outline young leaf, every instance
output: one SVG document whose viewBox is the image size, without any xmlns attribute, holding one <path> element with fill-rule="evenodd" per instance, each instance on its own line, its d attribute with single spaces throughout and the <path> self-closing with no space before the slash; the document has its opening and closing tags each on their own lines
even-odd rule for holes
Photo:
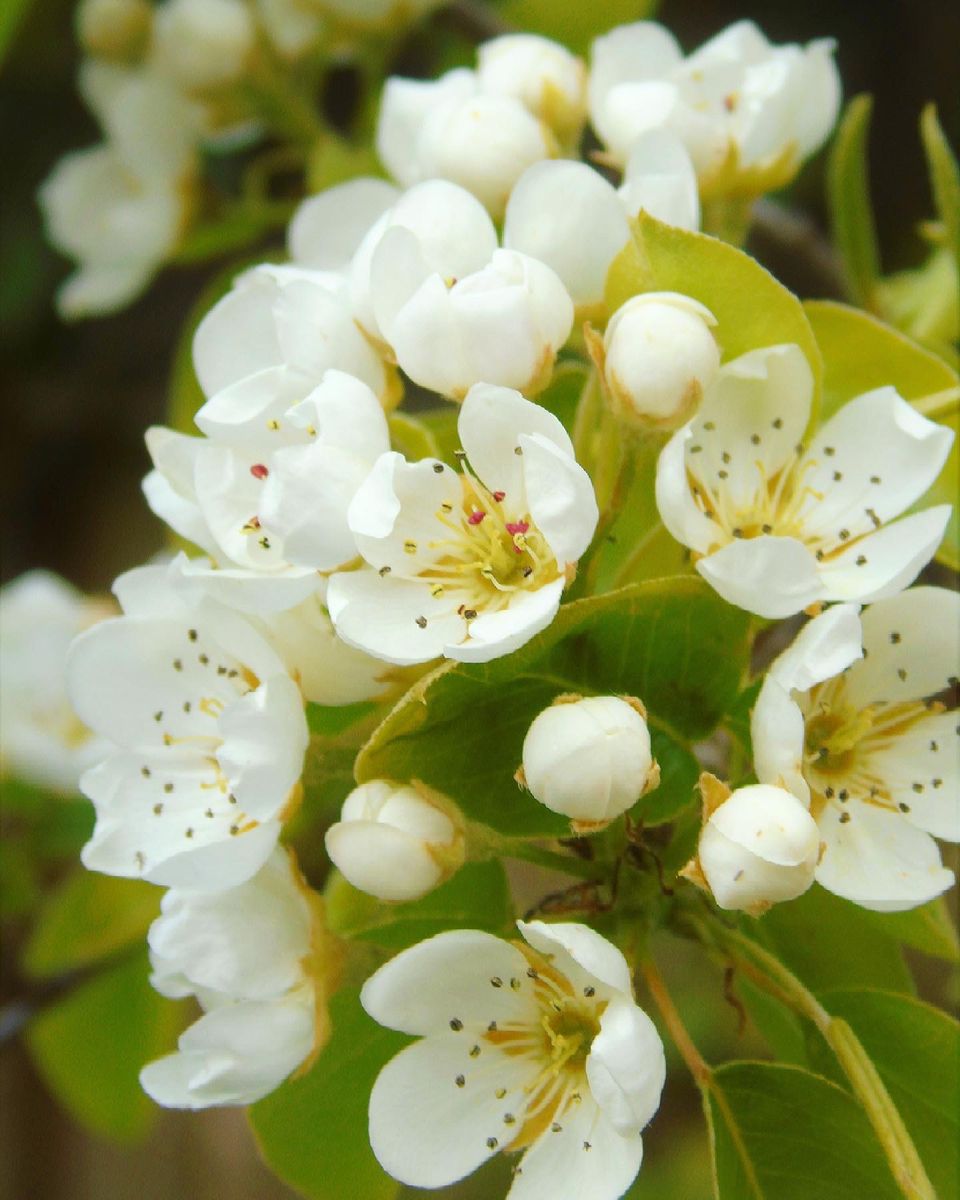
<svg viewBox="0 0 960 1200">
<path fill-rule="evenodd" d="M 868 306 L 880 275 L 879 253 L 869 186 L 867 146 L 873 99 L 868 95 L 858 95 L 849 103 L 838 128 L 829 157 L 827 176 L 827 187 L 833 237 L 841 256 L 851 299 L 860 305 Z"/>
<path fill-rule="evenodd" d="M 486 664 L 446 663 L 418 681 L 386 718 L 357 757 L 356 776 L 361 783 L 373 778 L 419 779 L 449 795 L 472 817 L 506 833 L 557 836 L 567 831 L 568 824 L 520 791 L 512 775 L 521 762 L 523 739 L 534 717 L 563 692 L 636 695 L 646 704 L 665 768 L 662 786 L 642 802 L 637 815 L 650 814 L 650 823 L 666 820 L 691 803 L 695 766 L 686 740 L 709 735 L 737 693 L 747 664 L 748 620 L 744 613 L 721 602 L 699 578 L 655 580 L 565 605 L 549 628 L 512 655 Z"/>
<path fill-rule="evenodd" d="M 149 966 L 145 950 L 80 984 L 68 996 L 36 1015 L 27 1028 L 26 1043 L 34 1061 L 49 1087 L 76 1120 L 96 1134 L 121 1141 L 134 1141 L 146 1133 L 156 1109 L 142 1090 L 138 1078 L 141 1067 L 148 1061 L 172 1050 L 181 1021 L 179 1006 L 155 992 L 149 985 Z"/>
<path fill-rule="evenodd" d="M 939 1197 L 960 1195 L 960 1106 L 956 1103 L 960 1090 L 960 1025 L 944 1012 L 913 998 L 880 990 L 854 988 L 825 991 L 818 997 L 833 1016 L 846 1019 L 873 1062 L 914 1143 Z"/>
<path fill-rule="evenodd" d="M 87 966 L 143 939 L 150 924 L 159 914 L 161 889 L 139 880 L 115 878 L 76 868 L 43 902 L 23 954 L 22 966 L 27 974 L 41 979 Z"/>
<path fill-rule="evenodd" d="M 559 3 L 555 0 L 506 0 L 499 8 L 502 18 L 512 26 L 556 40 L 579 54 L 586 54 L 593 39 L 618 24 L 652 17 L 658 6 L 658 0 L 608 0 L 602 5 Z"/>
<path fill-rule="evenodd" d="M 753 1062 L 732 1062 L 714 1071 L 706 1102 L 714 1150 L 716 1193 L 719 1200 L 876 1200 L 897 1200 L 900 1196 L 869 1123 L 856 1101 L 844 1090 L 820 1076 L 794 1066 Z"/>
<path fill-rule="evenodd" d="M 925 905 L 908 911 L 893 913 L 880 913 L 867 910 L 860 910 L 862 917 L 870 924 L 890 938 L 935 957 L 954 963 L 960 962 L 960 941 L 944 897 L 939 897 Z"/>
<path fill-rule="evenodd" d="M 946 243 L 960 269 L 960 168 L 939 122 L 935 106 L 931 103 L 925 107 L 921 116 L 920 127 L 936 210 L 943 227 Z"/>
<path fill-rule="evenodd" d="M 755 348 L 784 343 L 798 343 L 810 363 L 815 383 L 814 406 L 818 403 L 822 371 L 821 356 L 801 302 L 750 255 L 726 243 L 706 235 L 668 226 L 643 213 L 632 223 L 633 238 L 612 262 L 607 278 L 606 303 L 610 314 L 632 296 L 646 291 L 673 291 L 688 295 L 704 304 L 717 318 L 716 334 L 724 362 Z"/>
<path fill-rule="evenodd" d="M 249 1117 L 261 1155 L 269 1167 L 285 1182 L 311 1200 L 341 1200 L 349 1196 L 372 1200 L 392 1200 L 400 1186 L 382 1171 L 370 1150 L 367 1132 L 367 1105 L 371 1087 L 382 1066 L 410 1040 L 373 1022 L 361 1008 L 356 990 L 343 990 L 332 998 L 330 1009 L 334 1033 L 307 1074 L 289 1080 L 276 1091 L 250 1108 Z"/>
<path fill-rule="evenodd" d="M 336 872 L 332 873 L 325 892 L 327 920 L 332 931 L 340 936 L 374 942 L 379 945 L 399 948 L 407 946 L 450 928 L 473 928 L 509 935 L 513 914 L 506 877 L 501 862 L 466 863 L 451 879 L 418 901 L 402 904 L 385 904 L 354 888 Z"/>
</svg>

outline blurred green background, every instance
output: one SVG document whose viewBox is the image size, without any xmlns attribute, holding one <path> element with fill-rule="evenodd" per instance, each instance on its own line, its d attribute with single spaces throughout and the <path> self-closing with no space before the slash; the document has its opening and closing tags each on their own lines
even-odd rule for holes
<svg viewBox="0 0 960 1200">
<path fill-rule="evenodd" d="M 34 197 L 38 185 L 61 154 L 96 141 L 96 128 L 76 94 L 71 0 L 33 0 L 15 35 L 0 77 L 0 122 L 4 157 L 0 220 L 0 325 L 2 329 L 2 573 L 6 580 L 33 566 L 52 567 L 86 590 L 106 590 L 116 573 L 143 560 L 162 546 L 163 532 L 142 501 L 138 484 L 148 465 L 141 437 L 147 425 L 163 420 L 171 355 L 180 327 L 214 268 L 170 268 L 131 308 L 113 317 L 66 327 L 53 313 L 52 295 L 69 268 L 45 243 Z M 886 269 L 910 266 L 921 254 L 914 226 L 932 211 L 916 124 L 924 102 L 936 101 L 947 136 L 956 144 L 960 128 L 956 54 L 960 41 L 960 7 L 947 0 L 792 0 L 788 3 L 720 0 L 664 0 L 659 14 L 688 50 L 741 16 L 755 19 L 774 42 L 835 36 L 846 96 L 867 90 L 876 96 L 870 167 Z M 265 1200 L 292 1195 L 260 1165 L 241 1114 L 227 1111 L 190 1115 L 160 1113 L 145 1139 L 122 1148 L 83 1132 L 54 1101 L 15 1042 L 0 1051 L 0 1200 L 175 1200 Z M 647 1160 L 633 1197 L 693 1200 L 710 1195 L 706 1148 L 697 1095 L 682 1071 L 674 1072 L 647 1140 Z M 757 1041 L 738 1034 L 738 1013 L 722 1000 L 722 977 L 676 941 L 667 943 L 662 956 L 692 1029 L 708 1058 L 750 1055 Z M 602 30 L 631 11 L 629 2 L 581 4 L 579 0 L 505 0 L 515 10 L 547 11 L 550 21 Z M 433 73 L 440 43 L 444 66 L 457 51 L 445 20 L 396 42 L 394 67 L 412 73 Z M 794 202 L 823 227 L 822 156 L 808 166 L 792 190 Z M 503 1194 L 504 1165 L 496 1163 L 455 1193 L 463 1198 Z M 955 1001 L 938 966 L 923 960 L 922 991 L 948 1006 Z M 0 999 L 5 1004 L 19 994 L 8 943 Z M 775 264 L 787 283 L 804 287 L 802 266 L 788 261 Z"/>
</svg>

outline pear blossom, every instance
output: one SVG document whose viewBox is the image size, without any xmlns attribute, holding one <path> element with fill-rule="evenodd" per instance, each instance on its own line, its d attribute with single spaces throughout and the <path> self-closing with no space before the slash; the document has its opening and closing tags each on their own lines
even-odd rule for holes
<svg viewBox="0 0 960 1200">
<path fill-rule="evenodd" d="M 700 211 L 696 176 L 688 154 L 681 141 L 666 131 L 654 130 L 637 139 L 626 165 L 621 186 L 616 189 L 588 163 L 570 160 L 545 160 L 525 170 L 510 194 L 504 221 L 503 245 L 541 260 L 559 276 L 579 311 L 588 312 L 602 304 L 606 277 L 612 261 L 630 240 L 629 220 L 642 210 L 663 221 L 687 229 L 699 229 Z"/>
<path fill-rule="evenodd" d="M 479 46 L 477 54 L 477 81 L 481 92 L 515 98 L 555 133 L 561 144 L 574 145 L 579 139 L 586 116 L 586 70 L 584 62 L 559 43 L 535 34 L 517 33 L 491 39 Z"/>
<path fill-rule="evenodd" d="M 708 194 L 740 189 L 755 193 L 784 185 L 828 137 L 836 121 L 840 102 L 840 80 L 833 60 L 834 42 L 827 38 L 806 45 L 772 46 L 754 23 L 745 20 L 734 23 L 685 59 L 673 35 L 655 22 L 639 22 L 618 27 L 593 43 L 589 84 L 591 124 L 616 161 L 625 161 L 637 137 L 651 129 L 668 129 L 684 141 L 696 165 L 702 191 Z"/>
<path fill-rule="evenodd" d="M 646 427 L 675 429 L 694 414 L 706 390 L 714 383 L 720 366 L 720 349 L 712 332 L 717 320 L 706 307 L 690 298 L 674 293 L 654 292 L 633 296 L 612 315 L 603 336 L 601 360 L 604 381 L 615 410 L 626 420 Z"/>
<path fill-rule="evenodd" d="M 360 570 L 334 574 L 328 583 L 327 606 L 338 633 L 345 641 L 391 663 L 412 664 L 443 655 L 464 661 L 487 661 L 518 648 L 552 621 L 571 571 L 593 536 L 599 514 L 590 479 L 576 461 L 569 437 L 557 417 L 509 389 L 477 384 L 469 392 L 459 414 L 458 429 L 466 462 L 459 473 L 434 458 L 410 464 L 396 451 L 381 456 L 349 506 L 348 521 L 365 564 Z"/>
<path fill-rule="evenodd" d="M 752 739 L 757 777 L 788 789 L 809 807 L 825 847 L 815 878 L 823 887 L 864 907 L 880 911 L 899 911 L 925 903 L 951 886 L 954 874 L 942 866 L 935 837 L 960 842 L 960 727 L 956 710 L 948 711 L 937 697 L 956 683 L 960 653 L 960 595 L 934 587 L 918 587 L 870 605 L 859 617 L 856 605 L 839 604 L 812 620 L 768 670 L 752 718 Z"/>
<path fill-rule="evenodd" d="M 362 1006 L 382 1025 L 421 1037 L 381 1069 L 370 1098 L 369 1127 L 372 1149 L 386 1171 L 408 1186 L 440 1188 L 466 1176 L 499 1151 L 521 1152 L 508 1200 L 546 1197 L 615 1200 L 629 1188 L 642 1162 L 641 1131 L 657 1110 L 665 1077 L 664 1050 L 654 1025 L 633 999 L 629 967 L 618 949 L 581 923 L 517 922 L 524 941 L 508 942 L 476 930 L 447 931 L 401 952 L 366 981 L 361 993 Z"/>
<path fill-rule="evenodd" d="M 653 758 L 645 710 L 640 702 L 631 697 L 562 695 L 534 719 L 525 737 L 518 781 L 549 809 L 570 817 L 577 831 L 604 827 L 659 784 L 659 768 Z"/>
<path fill-rule="evenodd" d="M 67 696 L 66 662 L 69 645 L 78 634 L 113 613 L 108 601 L 83 595 L 54 573 L 33 569 L 0 588 L 0 761 L 2 773 L 59 793 L 76 794 L 81 773 L 104 756 L 109 746 L 78 718 Z"/>
<path fill-rule="evenodd" d="M 698 572 L 730 603 L 768 618 L 785 617 L 818 603 L 835 600 L 870 601 L 894 594 L 909 584 L 938 549 L 951 508 L 939 505 L 893 521 L 930 488 L 945 462 L 954 435 L 946 428 L 923 417 L 889 385 L 849 400 L 804 446 L 813 393 L 812 372 L 799 346 L 764 346 L 723 365 L 693 420 L 676 432 L 659 457 L 655 498 L 665 526 L 674 537 L 694 552 Z"/>
<path fill-rule="evenodd" d="M 330 1033 L 326 999 L 338 972 L 338 950 L 323 925 L 322 901 L 308 889 L 290 852 L 276 847 L 256 874 L 244 883 L 214 894 L 173 888 L 161 901 L 161 914 L 148 931 L 154 988 L 170 998 L 197 997 L 205 1013 L 180 1036 L 177 1051 L 146 1065 L 139 1076 L 144 1090 L 161 1106 L 190 1109 L 252 1103 L 270 1092 L 320 1050 Z"/>
<path fill-rule="evenodd" d="M 757 917 L 776 903 L 797 898 L 811 887 L 822 846 L 817 825 L 804 803 L 782 787 L 765 784 L 751 785 L 732 791 L 712 775 L 704 774 L 699 781 L 703 802 L 703 822 L 696 857 L 679 873 L 710 893 L 720 908 L 745 911 Z"/>
<path fill-rule="evenodd" d="M 154 26 L 154 52 L 160 68 L 187 90 L 215 89 L 235 82 L 245 71 L 255 45 L 256 29 L 251 9 L 241 0 L 165 0 L 156 10 Z"/>
<path fill-rule="evenodd" d="M 384 901 L 401 902 L 418 899 L 450 877 L 464 861 L 464 841 L 458 814 L 450 801 L 417 782 L 402 786 L 386 780 L 373 780 L 356 787 L 343 803 L 340 820 L 328 829 L 324 841 L 332 862 L 352 885 Z"/>
<path fill-rule="evenodd" d="M 303 379 L 285 368 L 263 370 L 220 389 L 194 417 L 205 438 L 196 438 L 161 427 L 148 429 L 146 441 L 156 468 L 144 481 L 144 492 L 153 511 L 214 559 L 218 570 L 197 565 L 186 568 L 222 588 L 224 600 L 249 612 L 278 612 L 302 602 L 319 587 L 318 571 L 329 571 L 355 558 L 356 549 L 346 516 L 351 499 L 379 455 L 389 449 L 388 425 L 377 397 L 363 382 L 338 370 L 328 370 L 305 396 Z"/>
<path fill-rule="evenodd" d="M 552 130 L 528 110 L 524 103 L 508 94 L 483 91 L 475 72 L 460 67 L 431 82 L 390 77 L 384 86 L 376 137 L 377 152 L 390 174 L 405 188 L 427 179 L 442 178 L 458 184 L 476 196 L 495 218 L 502 215 L 512 188 L 527 166 L 556 154 L 557 144 Z"/>
<path fill-rule="evenodd" d="M 96 805 L 96 827 L 81 856 L 87 867 L 113 875 L 142 878 L 165 886 L 212 890 L 233 886 L 250 877 L 270 855 L 283 821 L 299 800 L 298 785 L 309 735 L 300 691 L 278 656 L 246 619 L 211 600 L 189 605 L 168 578 L 171 567 L 157 566 L 131 570 L 114 584 L 124 615 L 98 624 L 75 640 L 68 659 L 68 692 L 79 719 L 112 745 L 109 754 L 80 778 L 81 791 Z"/>
<path fill-rule="evenodd" d="M 483 269 L 454 280 L 447 280 L 426 265 L 413 234 L 399 227 L 384 232 L 370 263 L 374 310 L 378 326 L 404 371 L 414 382 L 455 399 L 462 399 L 473 384 L 483 382 L 535 393 L 550 381 L 557 352 L 568 338 L 574 320 L 574 306 L 557 275 L 540 261 L 511 250 L 497 249 Z"/>
</svg>

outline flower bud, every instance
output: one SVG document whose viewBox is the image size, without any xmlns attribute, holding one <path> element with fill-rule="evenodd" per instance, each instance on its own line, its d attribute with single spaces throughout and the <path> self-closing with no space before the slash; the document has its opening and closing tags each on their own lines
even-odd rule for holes
<svg viewBox="0 0 960 1200">
<path fill-rule="evenodd" d="M 720 365 L 720 350 L 710 328 L 717 324 L 713 314 L 696 300 L 674 293 L 648 293 L 632 297 L 615 312 L 608 325 L 603 341 L 602 354 L 605 383 L 617 411 L 626 419 L 647 426 L 673 430 L 693 416 L 704 392 L 714 380 Z"/>
<path fill-rule="evenodd" d="M 404 902 L 418 899 L 450 877 L 464 861 L 464 842 L 458 814 L 450 801 L 416 781 L 406 786 L 377 779 L 354 788 L 343 804 L 340 821 L 326 831 L 326 849 L 333 863 L 353 886 L 388 902 Z"/>
<path fill-rule="evenodd" d="M 584 831 L 604 827 L 659 784 L 659 768 L 653 758 L 645 710 L 638 700 L 628 697 L 603 696 L 587 698 L 563 695 L 534 719 L 523 743 L 523 764 L 516 778 L 546 807 L 570 818 L 575 829 Z"/>
<path fill-rule="evenodd" d="M 512 34 L 490 40 L 479 47 L 477 73 L 481 91 L 511 97 L 519 101 L 554 132 L 562 143 L 569 144 L 578 139 L 586 116 L 586 74 L 584 62 L 572 54 L 563 46 L 546 38 L 531 34 Z"/>
<path fill-rule="evenodd" d="M 255 29 L 250 10 L 241 0 L 169 0 L 156 10 L 156 40 L 158 57 L 165 69 L 185 87 L 200 90 L 220 87 L 232 83 L 243 73 L 255 39 Z"/>
<path fill-rule="evenodd" d="M 148 0 L 83 0 L 76 11 L 76 27 L 79 44 L 90 55 L 111 60 L 130 61 L 138 59 L 146 48 L 152 21 L 152 10 Z"/>
<path fill-rule="evenodd" d="M 705 773 L 699 782 L 705 811 L 697 856 L 680 873 L 711 894 L 720 908 L 745 911 L 757 917 L 776 903 L 798 897 L 811 886 L 820 852 L 820 835 L 816 823 L 804 804 L 784 788 L 763 784 L 742 787 L 733 793 L 715 777 Z"/>
</svg>

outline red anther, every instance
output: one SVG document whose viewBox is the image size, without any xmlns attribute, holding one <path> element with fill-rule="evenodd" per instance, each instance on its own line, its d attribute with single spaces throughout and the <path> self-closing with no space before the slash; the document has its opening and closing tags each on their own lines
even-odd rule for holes
<svg viewBox="0 0 960 1200">
<path fill-rule="evenodd" d="M 529 523 L 525 521 L 520 521 L 518 522 L 508 522 L 506 525 L 506 531 L 512 535 L 525 534 L 529 529 Z"/>
<path fill-rule="evenodd" d="M 482 510 L 473 510 L 468 517 L 468 524 L 475 526 L 480 524 L 486 516 L 486 512 Z"/>
<path fill-rule="evenodd" d="M 258 463 L 251 465 L 250 470 L 251 475 L 258 479 L 265 479 L 269 473 L 267 466 L 263 464 Z"/>
<path fill-rule="evenodd" d="M 502 502 L 505 497 L 505 491 L 496 491 L 492 493 L 493 498 L 497 503 Z"/>
</svg>

